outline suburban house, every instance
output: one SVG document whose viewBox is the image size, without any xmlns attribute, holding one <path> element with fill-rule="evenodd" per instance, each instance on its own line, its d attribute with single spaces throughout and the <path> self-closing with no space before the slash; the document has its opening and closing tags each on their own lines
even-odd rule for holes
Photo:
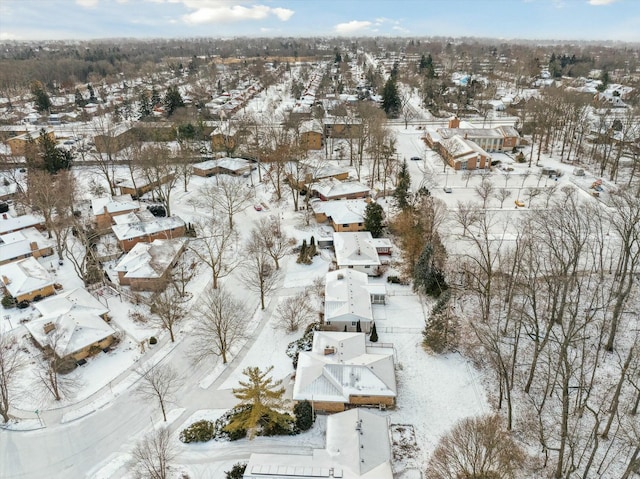
<svg viewBox="0 0 640 479">
<path fill-rule="evenodd" d="M 129 213 L 140 209 L 139 203 L 133 200 L 130 194 L 125 194 L 117 196 L 110 196 L 91 199 L 91 207 L 94 217 L 97 229 L 102 230 L 110 228 L 114 224 L 113 217 Z"/>
<path fill-rule="evenodd" d="M 218 174 L 225 174 L 239 176 L 251 171 L 253 164 L 251 161 L 243 158 L 238 158 L 226 157 L 224 158 L 207 160 L 199 163 L 193 164 L 192 167 L 193 174 L 203 177 L 209 177 Z"/>
<path fill-rule="evenodd" d="M 388 256 L 392 254 L 392 250 L 393 244 L 389 238 L 372 238 L 371 242 L 374 246 L 378 255 Z"/>
<path fill-rule="evenodd" d="M 114 217 L 116 224 L 111 227 L 116 237 L 121 248 L 125 252 L 129 252 L 138 242 L 149 243 L 157 239 L 169 239 L 181 237 L 185 235 L 186 227 L 185 223 L 181 218 L 176 216 L 168 217 L 154 217 L 149 211 L 140 211 Z"/>
<path fill-rule="evenodd" d="M 381 262 L 370 232 L 362 231 L 364 232 L 335 232 L 333 236 L 334 240 L 334 245 L 337 267 L 341 269 L 353 269 L 365 273 L 370 276 L 378 276 L 380 273 Z"/>
<path fill-rule="evenodd" d="M 135 179 L 135 183 L 131 178 L 123 179 L 116 179 L 116 185 L 120 190 L 120 195 L 131 195 L 132 199 L 136 199 L 161 185 L 170 181 L 174 178 L 174 174 L 168 174 L 157 180 L 151 180 L 143 176 L 140 176 Z"/>
<path fill-rule="evenodd" d="M 165 288 L 170 278 L 171 270 L 175 265 L 186 246 L 186 239 L 157 239 L 149 243 L 137 243 L 118 263 L 114 269 L 118 275 L 120 286 L 130 286 L 133 291 L 160 291 Z"/>
<path fill-rule="evenodd" d="M 368 202 L 364 199 L 347 200 L 337 201 L 322 201 L 318 199 L 314 199 L 309 203 L 314 213 L 315 218 L 318 223 L 328 221 L 336 232 L 354 232 L 365 230 L 364 224 L 365 212 Z"/>
<path fill-rule="evenodd" d="M 97 353 L 110 346 L 115 339 L 116 332 L 107 322 L 107 314 L 109 310 L 83 288 L 77 288 L 33 304 L 42 316 L 24 324 L 38 345 L 45 349 L 50 348 L 58 358 L 71 358 L 77 361 Z"/>
<path fill-rule="evenodd" d="M 36 258 L 49 256 L 53 254 L 53 241 L 47 238 L 39 231 L 34 226 L 10 233 L 0 235 L 0 265 L 24 259 L 32 256 Z"/>
<path fill-rule="evenodd" d="M 43 131 L 35 131 L 33 132 L 29 132 L 10 138 L 7 141 L 11 151 L 11 155 L 16 156 L 25 156 L 29 145 L 34 141 L 38 142 Z M 51 129 L 45 131 L 44 135 L 55 142 L 55 132 Z"/>
<path fill-rule="evenodd" d="M 392 455 L 388 419 L 366 410 L 356 408 L 327 417 L 325 448 L 321 449 L 313 449 L 310 454 L 275 454 L 255 453 L 251 454 L 242 479 L 329 479 L 333 478 L 352 479 L 390 479 L 394 477 L 391 463 Z"/>
<path fill-rule="evenodd" d="M 117 152 L 131 145 L 136 140 L 136 133 L 135 131 L 128 122 L 122 122 L 109 127 L 107 132 L 96 134 L 93 139 L 97 152 L 113 153 Z"/>
<path fill-rule="evenodd" d="M 319 181 L 311 186 L 311 193 L 324 201 L 332 200 L 366 198 L 370 196 L 370 188 L 364 184 L 354 181 L 347 181 L 343 182 L 333 178 L 329 178 Z"/>
<path fill-rule="evenodd" d="M 29 214 L 16 217 L 11 216 L 9 213 L 3 213 L 0 220 L 0 235 L 2 235 L 22 230 L 28 228 L 34 227 L 40 230 L 44 230 L 44 218 Z"/>
<path fill-rule="evenodd" d="M 316 121 L 310 120 L 302 123 L 300 127 L 300 146 L 306 150 L 321 150 L 324 145 L 323 126 Z"/>
<path fill-rule="evenodd" d="M 385 407 L 394 405 L 397 394 L 394 366 L 393 349 L 388 347 L 370 346 L 365 345 L 365 333 L 315 331 L 311 351 L 300 351 L 293 389 L 293 401 L 307 400 L 312 403 L 315 410 L 330 412 L 340 412 L 352 406 L 372 406 Z"/>
<path fill-rule="evenodd" d="M 330 165 L 316 166 L 300 161 L 297 162 L 289 162 L 285 167 L 288 182 L 299 189 L 303 189 L 308 185 L 326 179 L 333 179 L 343 181 L 348 179 L 350 172 L 346 169 Z"/>
<path fill-rule="evenodd" d="M 362 332 L 369 333 L 374 323 L 372 304 L 384 304 L 386 299 L 386 290 L 384 284 L 369 284 L 367 274 L 351 269 L 341 269 L 327 273 L 325 287 L 323 322 L 323 330 L 338 331 L 357 331 L 359 322 Z"/>
<path fill-rule="evenodd" d="M 43 298 L 55 294 L 54 279 L 44 267 L 34 257 L 30 257 L 25 259 L 0 266 L 0 277 L 2 280 L 2 284 L 7 293 L 18 302 L 25 301 L 32 301 L 37 298 Z"/>
<path fill-rule="evenodd" d="M 325 117 L 323 120 L 324 138 L 355 138 L 360 136 L 363 128 L 361 118 L 333 117 Z"/>
<path fill-rule="evenodd" d="M 427 128 L 424 139 L 427 144 L 441 155 L 449 165 L 458 170 L 484 169 L 490 166 L 491 157 L 488 152 L 497 152 L 510 151 L 521 144 L 520 136 L 516 129 L 511 126 L 500 126 L 489 128 L 478 128 L 467 122 L 461 123 L 458 118 L 454 117 L 449 122 L 448 128 L 441 128 L 435 129 Z"/>
</svg>

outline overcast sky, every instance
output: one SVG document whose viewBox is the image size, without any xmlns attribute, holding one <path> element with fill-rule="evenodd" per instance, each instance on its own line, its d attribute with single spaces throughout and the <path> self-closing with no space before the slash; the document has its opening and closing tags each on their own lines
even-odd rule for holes
<svg viewBox="0 0 640 479">
<path fill-rule="evenodd" d="M 476 36 L 506 38 L 640 41 L 640 0 L 291 0 L 0 0 L 0 40 L 86 39 L 124 37 L 148 38 L 173 37 L 289 36 Z"/>
</svg>

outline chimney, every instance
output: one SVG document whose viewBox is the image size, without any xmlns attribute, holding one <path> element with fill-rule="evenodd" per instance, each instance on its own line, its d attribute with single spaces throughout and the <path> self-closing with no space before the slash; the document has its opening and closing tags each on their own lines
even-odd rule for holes
<svg viewBox="0 0 640 479">
<path fill-rule="evenodd" d="M 3 284 L 4 283 L 6 285 L 10 284 L 11 282 L 8 277 L 7 278 L 4 274 L 2 277 Z"/>
<path fill-rule="evenodd" d="M 449 120 L 449 128 L 459 128 L 460 122 L 459 118 L 457 116 Z"/>
<path fill-rule="evenodd" d="M 43 329 L 44 329 L 44 333 L 47 334 L 52 331 L 55 330 L 55 324 L 51 322 L 48 322 L 44 324 Z"/>
<path fill-rule="evenodd" d="M 36 241 L 32 241 L 31 243 L 30 241 L 30 250 L 33 252 L 38 250 L 38 246 Z"/>
<path fill-rule="evenodd" d="M 335 347 L 331 346 L 325 346 L 324 351 L 324 355 L 330 355 L 335 353 L 336 352 Z"/>
</svg>

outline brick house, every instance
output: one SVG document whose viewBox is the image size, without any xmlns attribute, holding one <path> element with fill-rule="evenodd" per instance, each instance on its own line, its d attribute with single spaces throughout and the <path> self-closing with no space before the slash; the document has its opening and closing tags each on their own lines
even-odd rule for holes
<svg viewBox="0 0 640 479">
<path fill-rule="evenodd" d="M 349 332 L 336 332 L 316 331 L 314 335 L 311 351 L 300 351 L 293 390 L 293 401 L 311 401 L 315 410 L 330 412 L 340 412 L 351 406 L 394 406 L 397 392 L 392 348 L 365 345 L 365 333 Z"/>
<path fill-rule="evenodd" d="M 33 227 L 14 232 L 0 235 L 0 265 L 16 261 L 30 257 L 36 258 L 49 256 L 53 254 L 53 241 L 47 238 L 39 231 Z"/>
<path fill-rule="evenodd" d="M 253 166 L 252 162 L 243 158 L 236 158 L 227 157 L 223 158 L 207 160 L 199 163 L 193 164 L 192 167 L 193 174 L 202 177 L 208 177 L 219 174 L 226 174 L 236 176 L 240 176 L 245 173 L 250 172 Z"/>
<path fill-rule="evenodd" d="M 137 243 L 118 263 L 114 269 L 118 275 L 120 286 L 130 286 L 133 291 L 163 291 L 170 280 L 171 271 L 186 247 L 186 239 L 157 239 L 150 243 Z"/>
<path fill-rule="evenodd" d="M 25 301 L 32 301 L 37 298 L 43 298 L 55 294 L 54 279 L 44 267 L 33 257 L 30 257 L 25 259 L 0 266 L 0 277 L 5 291 L 18 302 Z"/>
<path fill-rule="evenodd" d="M 330 201 L 322 201 L 318 199 L 314 199 L 309 203 L 314 213 L 315 218 L 318 223 L 322 223 L 328 220 L 335 232 L 355 232 L 364 230 L 365 210 L 368 203 L 365 199 Z"/>
<path fill-rule="evenodd" d="M 38 142 L 42 131 L 32 132 L 34 133 L 28 132 L 8 139 L 7 142 L 11 150 L 11 155 L 16 156 L 25 156 L 26 152 L 32 140 Z M 53 130 L 45 130 L 44 135 L 55 142 L 55 134 Z"/>
<path fill-rule="evenodd" d="M 45 231 L 44 218 L 33 215 L 25 215 L 14 217 L 7 213 L 2 213 L 0 220 L 0 235 L 11 233 L 33 227 L 41 231 Z"/>
<path fill-rule="evenodd" d="M 111 227 L 121 248 L 124 252 L 128 252 L 138 243 L 149 243 L 157 239 L 169 239 L 183 237 L 186 231 L 186 224 L 181 218 L 176 216 L 168 217 L 155 217 L 146 211 L 137 213 L 133 212 L 126 215 L 121 215 L 114 218 L 116 224 Z"/>
<path fill-rule="evenodd" d="M 117 196 L 110 196 L 99 198 L 93 198 L 91 201 L 91 206 L 96 226 L 99 231 L 110 228 L 114 224 L 113 217 L 140 210 L 140 206 L 138 202 L 133 200 L 130 194 L 124 194 Z"/>
</svg>

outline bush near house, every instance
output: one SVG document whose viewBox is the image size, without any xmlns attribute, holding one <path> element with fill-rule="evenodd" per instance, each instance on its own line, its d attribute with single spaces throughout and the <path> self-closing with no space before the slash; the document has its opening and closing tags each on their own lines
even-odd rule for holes
<svg viewBox="0 0 640 479">
<path fill-rule="evenodd" d="M 298 356 L 300 351 L 310 351 L 312 347 L 313 337 L 313 332 L 320 330 L 320 323 L 315 322 L 311 324 L 306 328 L 305 332 L 301 338 L 292 342 L 288 345 L 286 353 L 288 357 L 292 359 L 294 369 L 298 368 L 297 367 Z"/>
<path fill-rule="evenodd" d="M 206 442 L 212 440 L 215 434 L 215 423 L 211 421 L 203 420 L 193 423 L 181 432 L 179 438 L 182 443 L 200 442 Z"/>
<path fill-rule="evenodd" d="M 247 464 L 245 463 L 235 463 L 230 471 L 225 471 L 225 478 L 228 479 L 243 479 L 243 476 L 246 469 Z"/>
<path fill-rule="evenodd" d="M 313 425 L 315 418 L 312 406 L 310 402 L 306 400 L 304 400 L 297 403 L 294 407 L 294 414 L 296 419 L 295 423 L 296 427 L 300 431 L 305 431 L 310 429 Z"/>
</svg>

